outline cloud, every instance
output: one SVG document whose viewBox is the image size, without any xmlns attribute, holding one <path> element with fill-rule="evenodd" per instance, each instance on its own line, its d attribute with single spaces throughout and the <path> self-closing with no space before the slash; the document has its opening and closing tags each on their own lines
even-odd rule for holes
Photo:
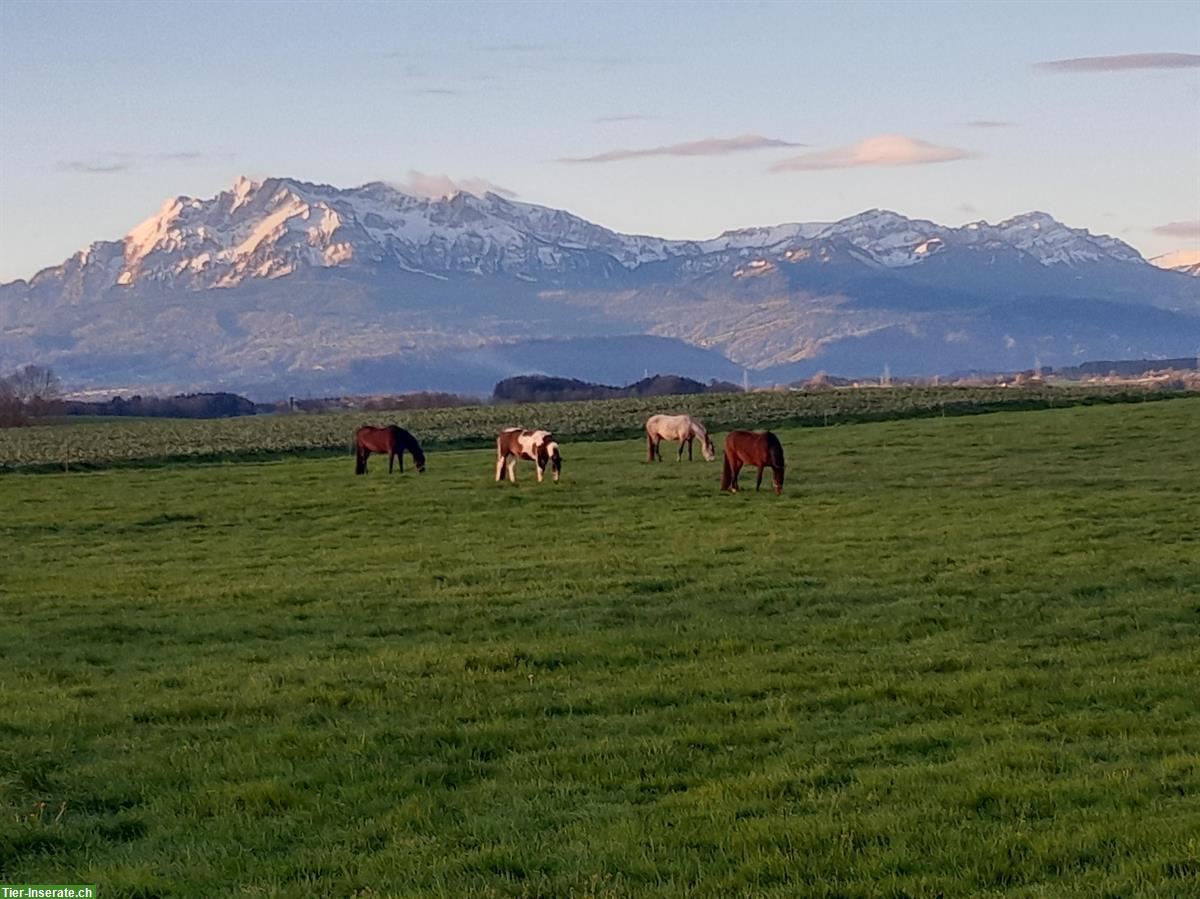
<svg viewBox="0 0 1200 899">
<path fill-rule="evenodd" d="M 806 145 L 751 134 L 727 138 L 709 138 L 697 141 L 639 149 L 618 149 L 587 157 L 560 158 L 558 162 L 573 163 L 598 163 L 622 161 L 631 159 L 658 156 L 713 156 L 774 147 L 797 147 Z"/>
<path fill-rule="evenodd" d="M 514 198 L 518 196 L 515 192 L 482 178 L 475 177 L 455 180 L 446 175 L 426 173 L 415 170 L 409 170 L 405 181 L 392 183 L 394 187 L 412 196 L 433 199 L 437 199 L 449 197 L 461 191 L 481 197 L 488 192 L 509 198 Z"/>
<path fill-rule="evenodd" d="M 111 161 L 65 160 L 57 163 L 57 169 L 61 171 L 88 174 L 114 174 L 126 172 L 133 168 L 133 162 L 125 158 L 125 160 Z"/>
<path fill-rule="evenodd" d="M 552 45 L 531 43 L 507 43 L 505 44 L 490 44 L 474 46 L 472 49 L 477 52 L 500 53 L 538 53 L 550 51 L 555 49 Z"/>
<path fill-rule="evenodd" d="M 158 161 L 167 162 L 201 162 L 220 159 L 223 160 L 229 158 L 230 154 L 213 154 L 189 151 L 157 154 L 151 158 Z"/>
<path fill-rule="evenodd" d="M 872 137 L 849 146 L 794 157 L 780 161 L 770 167 L 769 171 L 820 170 L 870 166 L 901 166 L 930 164 L 972 158 L 979 155 L 971 151 L 952 147 L 939 146 L 900 134 L 886 134 Z"/>
<path fill-rule="evenodd" d="M 597 117 L 593 121 L 598 124 L 637 121 L 650 121 L 658 118 L 655 116 L 640 114 L 619 114 L 615 115 Z"/>
<path fill-rule="evenodd" d="M 961 126 L 974 128 L 989 129 L 1015 127 L 1015 123 L 1006 121 L 986 120 L 974 120 L 956 123 Z"/>
<path fill-rule="evenodd" d="M 125 152 L 102 153 L 90 158 L 58 161 L 56 168 L 60 171 L 88 174 L 116 174 L 144 169 L 155 164 L 184 164 L 214 162 L 229 162 L 235 158 L 234 154 L 191 151 L 150 154 L 140 154 Z"/>
<path fill-rule="evenodd" d="M 1185 239 L 1200 239 L 1200 219 L 1173 222 L 1158 226 L 1152 229 L 1153 233 L 1157 235 Z"/>
<path fill-rule="evenodd" d="M 1085 73 L 1148 69 L 1171 69 L 1200 67 L 1200 54 L 1178 53 L 1139 53 L 1119 55 L 1086 57 L 1047 61 L 1035 63 L 1033 67 L 1043 71 L 1061 73 Z"/>
<path fill-rule="evenodd" d="M 445 88 L 426 88 L 422 89 L 415 89 L 407 90 L 406 93 L 413 95 L 440 96 L 458 96 L 461 92 L 457 90 Z"/>
</svg>

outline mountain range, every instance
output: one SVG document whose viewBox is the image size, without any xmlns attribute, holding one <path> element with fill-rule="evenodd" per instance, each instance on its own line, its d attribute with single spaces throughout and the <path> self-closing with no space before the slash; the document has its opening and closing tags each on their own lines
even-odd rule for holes
<svg viewBox="0 0 1200 899">
<path fill-rule="evenodd" d="M 210 199 L 176 197 L 120 240 L 97 241 L 56 266 L 0 287 L 0 372 L 30 361 L 50 365 L 73 387 L 101 389 L 234 389 L 260 396 L 440 389 L 482 392 L 504 376 L 536 372 L 619 384 L 656 372 L 761 383 L 786 382 L 824 370 L 836 375 L 932 375 L 967 369 L 997 370 L 1070 365 L 1094 358 L 1147 358 L 1194 355 L 1200 345 L 1200 281 L 1193 271 L 1160 269 L 1120 240 L 1068 227 L 1042 211 L 953 228 L 876 209 L 835 222 L 797 223 L 729 231 L 707 241 L 684 241 L 620 234 L 563 211 L 485 193 L 421 199 L 379 182 L 347 190 L 284 178 L 242 180 Z"/>
</svg>

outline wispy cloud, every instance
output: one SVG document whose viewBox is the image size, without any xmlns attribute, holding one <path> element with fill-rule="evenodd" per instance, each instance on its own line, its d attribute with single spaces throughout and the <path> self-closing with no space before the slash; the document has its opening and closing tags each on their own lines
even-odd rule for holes
<svg viewBox="0 0 1200 899">
<path fill-rule="evenodd" d="M 1157 70 L 1200 67 L 1200 54 L 1168 52 L 1169 53 L 1146 53 L 1085 57 L 1047 61 L 1035 63 L 1033 67 L 1041 71 L 1061 73 L 1086 73 L 1149 69 Z"/>
<path fill-rule="evenodd" d="M 393 186 L 407 194 L 414 196 L 432 199 L 449 197 L 461 191 L 481 197 L 488 192 L 510 198 L 518 196 L 515 192 L 482 178 L 477 177 L 454 179 L 447 175 L 426 173 L 415 170 L 409 170 L 405 180 L 400 182 L 392 182 Z"/>
<path fill-rule="evenodd" d="M 227 154 L 213 154 L 189 151 L 179 152 L 158 154 L 152 157 L 155 160 L 166 162 L 199 162 L 226 158 Z"/>
<path fill-rule="evenodd" d="M 235 154 L 192 151 L 149 154 L 140 154 L 125 152 L 101 153 L 89 158 L 65 160 L 60 160 L 56 165 L 57 170 L 84 174 L 117 174 L 139 170 L 158 164 L 185 164 L 215 162 L 229 162 L 235 158 Z"/>
<path fill-rule="evenodd" d="M 57 164 L 57 170 L 85 174 L 115 174 L 127 172 L 134 166 L 131 160 L 110 161 L 64 160 Z"/>
<path fill-rule="evenodd" d="M 494 53 L 539 53 L 552 51 L 556 48 L 548 44 L 526 43 L 502 43 L 494 44 L 476 45 L 472 49 L 477 52 Z"/>
<path fill-rule="evenodd" d="M 956 123 L 960 126 L 981 129 L 997 129 L 1002 128 L 1015 127 L 1016 123 L 1007 121 L 989 120 L 972 120 Z"/>
<path fill-rule="evenodd" d="M 566 163 L 602 163 L 657 156 L 715 156 L 768 148 L 806 146 L 802 144 L 751 134 L 727 138 L 711 138 L 690 142 L 636 149 L 617 149 L 586 157 L 568 157 L 557 160 Z"/>
<path fill-rule="evenodd" d="M 607 116 L 598 117 L 593 120 L 596 124 L 638 121 L 648 121 L 655 120 L 659 117 L 642 114 L 618 114 Z"/>
<path fill-rule="evenodd" d="M 794 157 L 780 161 L 770 167 L 770 171 L 793 171 L 820 170 L 872 166 L 903 166 L 939 163 L 971 158 L 979 154 L 964 149 L 936 145 L 900 134 L 886 134 L 872 137 L 849 146 Z"/>
<path fill-rule="evenodd" d="M 457 96 L 461 94 L 459 90 L 444 88 L 421 88 L 419 89 L 410 89 L 405 92 L 411 95 L 438 96 Z"/>
<path fill-rule="evenodd" d="M 557 62 L 568 65 L 589 65 L 602 68 L 622 68 L 641 65 L 648 61 L 644 58 L 633 56 L 593 56 L 581 55 L 579 56 L 565 56 L 556 58 Z"/>
<path fill-rule="evenodd" d="M 1200 220 L 1183 220 L 1158 226 L 1152 229 L 1153 233 L 1157 235 L 1185 239 L 1200 239 Z"/>
</svg>

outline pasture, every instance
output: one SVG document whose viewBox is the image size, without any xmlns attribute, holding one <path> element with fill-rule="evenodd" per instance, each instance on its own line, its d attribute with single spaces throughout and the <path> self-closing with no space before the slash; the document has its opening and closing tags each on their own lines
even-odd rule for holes
<svg viewBox="0 0 1200 899">
<path fill-rule="evenodd" d="M 383 424 L 401 419 L 426 447 L 491 447 L 503 428 L 535 422 L 564 439 L 618 439 L 642 436 L 645 418 L 664 409 L 698 416 L 712 429 L 791 424 L 808 426 L 921 417 L 973 414 L 989 411 L 1050 408 L 1109 403 L 1134 403 L 1177 398 L 1188 394 L 1152 391 L 1132 385 L 1088 385 L 1010 389 L 987 387 L 905 387 L 805 392 L 794 391 L 699 395 L 561 403 L 440 408 L 399 412 L 369 411 L 317 414 L 265 415 L 209 420 L 92 418 L 83 429 L 79 423 L 0 429 L 0 474 L 15 471 L 81 470 L 200 461 L 250 461 L 288 454 L 318 456 L 352 451 L 354 429 L 363 424 Z"/>
<path fill-rule="evenodd" d="M 492 450 L 429 451 L 427 473 L 354 475 L 353 456 L 3 477 L 0 494 L 0 882 L 98 882 L 102 896 L 617 897 L 846 896 L 1178 897 L 1197 894 L 1200 875 L 1200 398 L 1167 401 L 805 428 L 777 427 L 789 463 L 784 494 L 718 494 L 720 463 L 646 463 L 643 440 L 563 444 L 563 482 L 536 485 L 530 462 L 518 466 L 518 485 L 495 484 Z"/>
</svg>

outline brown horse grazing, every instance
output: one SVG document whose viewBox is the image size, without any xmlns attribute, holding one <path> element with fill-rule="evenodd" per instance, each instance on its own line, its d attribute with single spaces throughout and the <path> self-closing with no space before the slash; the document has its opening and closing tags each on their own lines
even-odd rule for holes
<svg viewBox="0 0 1200 899">
<path fill-rule="evenodd" d="M 389 475 L 393 470 L 393 463 L 398 457 L 400 471 L 404 472 L 403 454 L 405 450 L 410 452 L 418 472 L 422 474 L 425 470 L 425 456 L 417 441 L 408 431 L 393 424 L 385 427 L 364 426 L 357 429 L 355 436 L 356 444 L 356 474 L 367 474 L 367 459 L 372 452 L 389 454 Z"/>
<path fill-rule="evenodd" d="M 516 484 L 515 472 L 516 464 L 520 458 L 535 461 L 538 482 L 542 483 L 547 463 L 551 468 L 554 482 L 559 482 L 562 463 L 558 445 L 549 431 L 543 430 L 528 431 L 517 428 L 510 428 L 501 432 L 497 439 L 497 459 L 495 477 L 496 482 L 503 480 L 506 466 L 508 480 Z"/>
<path fill-rule="evenodd" d="M 697 438 L 701 439 L 702 453 L 705 461 L 713 461 L 715 457 L 715 449 L 709 436 L 701 423 L 687 415 L 667 415 L 657 414 L 647 419 L 645 426 L 648 449 L 648 462 L 661 461 L 660 442 L 663 440 L 680 441 L 677 461 L 681 461 L 685 444 L 690 462 L 692 459 L 692 443 Z"/>
<path fill-rule="evenodd" d="M 755 491 L 760 489 L 765 467 L 771 467 L 773 474 L 774 489 L 777 496 L 782 492 L 784 477 L 784 457 L 782 447 L 776 436 L 769 431 L 755 432 L 742 430 L 728 432 L 725 442 L 724 459 L 720 490 L 738 492 L 738 474 L 743 465 L 747 464 L 759 467 Z"/>
</svg>

